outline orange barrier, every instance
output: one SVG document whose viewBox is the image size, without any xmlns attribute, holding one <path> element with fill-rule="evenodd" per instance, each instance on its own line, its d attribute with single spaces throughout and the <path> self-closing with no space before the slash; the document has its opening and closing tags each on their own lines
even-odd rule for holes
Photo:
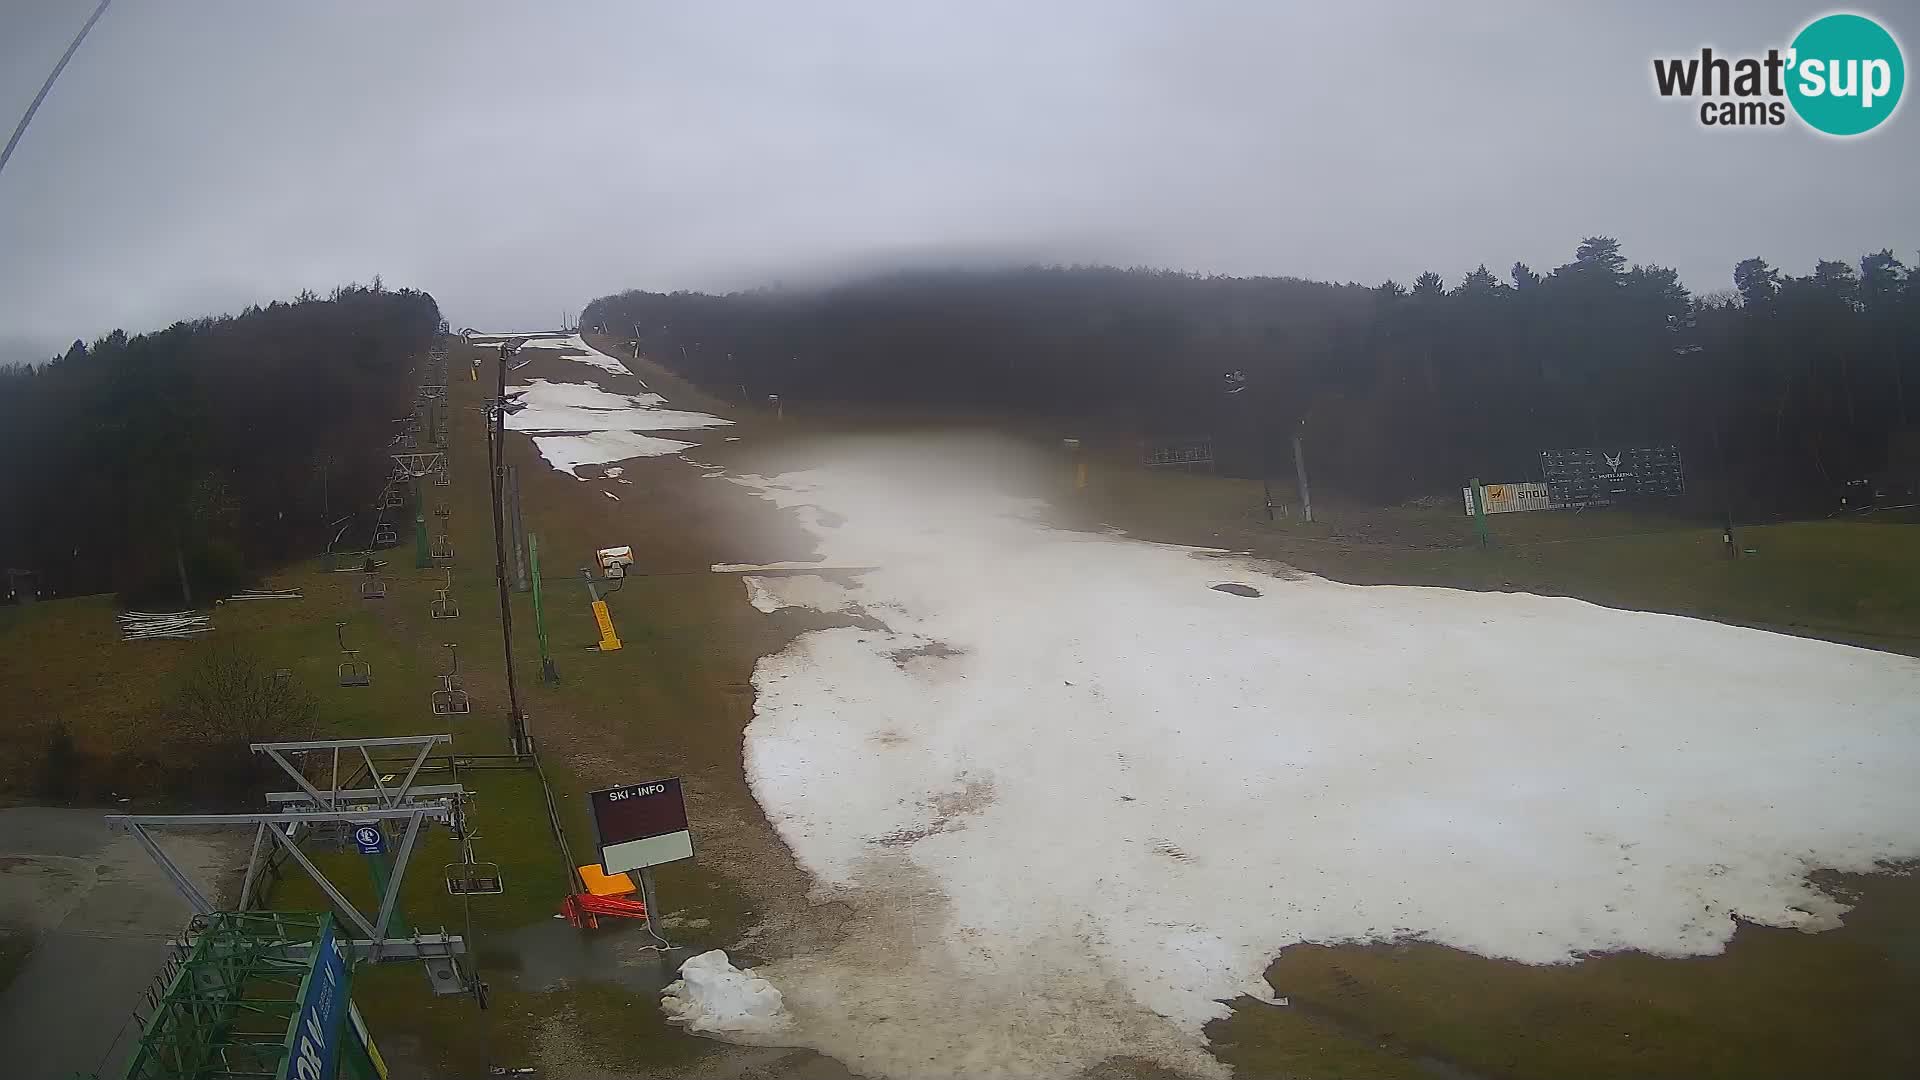
<svg viewBox="0 0 1920 1080">
<path fill-rule="evenodd" d="M 637 900 L 619 896 L 598 896 L 591 893 L 582 893 L 569 896 L 560 904 L 560 912 L 575 928 L 598 928 L 598 918 L 603 917 L 646 919 L 646 910 L 644 904 Z"/>
</svg>

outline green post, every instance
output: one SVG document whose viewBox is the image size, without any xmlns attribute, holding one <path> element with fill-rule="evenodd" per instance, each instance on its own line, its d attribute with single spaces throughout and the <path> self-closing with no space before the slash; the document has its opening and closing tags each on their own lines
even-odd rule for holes
<svg viewBox="0 0 1920 1080">
<path fill-rule="evenodd" d="M 528 533 L 527 541 L 531 594 L 541 661 L 543 684 L 552 687 L 559 685 L 559 677 L 549 651 L 547 632 L 545 627 L 542 602 L 541 581 L 536 534 Z"/>
<path fill-rule="evenodd" d="M 425 568 L 430 565 L 427 531 L 425 521 L 425 502 L 427 497 L 423 483 L 416 482 L 416 518 L 415 522 L 416 556 L 416 569 Z"/>
<path fill-rule="evenodd" d="M 1480 546 L 1484 549 L 1489 546 L 1489 536 L 1487 527 L 1481 482 L 1476 476 L 1468 482 L 1471 494 L 1475 529 Z"/>
</svg>

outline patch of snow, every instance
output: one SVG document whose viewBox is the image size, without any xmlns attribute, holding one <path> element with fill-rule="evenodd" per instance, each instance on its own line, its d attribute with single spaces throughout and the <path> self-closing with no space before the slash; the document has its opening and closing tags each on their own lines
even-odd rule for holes
<svg viewBox="0 0 1920 1080">
<path fill-rule="evenodd" d="M 771 1036 L 784 1031 L 791 1022 L 780 991 L 765 979 L 734 967 L 723 950 L 714 950 L 694 956 L 680 966 L 681 978 L 665 987 L 660 1005 L 669 1022 L 682 1025 L 690 1032 L 725 1034 L 731 1036 Z"/>
<path fill-rule="evenodd" d="M 1920 660 L 1845 646 L 1553 597 L 1341 584 L 1218 553 L 1044 527 L 1038 502 L 997 491 L 967 454 L 927 447 L 859 453 L 801 473 L 732 479 L 777 505 L 837 514 L 835 529 L 803 516 L 822 561 L 764 567 L 872 566 L 857 582 L 816 599 L 857 608 L 887 627 L 813 630 L 758 663 L 744 758 L 752 791 L 799 862 L 853 915 L 843 942 L 759 969 L 785 993 L 794 1044 L 814 1046 L 868 1075 L 1069 1075 L 1121 1053 L 1202 1075 L 1223 1075 L 1201 1032 L 1237 994 L 1271 1000 L 1263 969 L 1290 944 L 1416 938 L 1537 965 L 1623 948 L 1670 957 L 1719 953 L 1741 920 L 1813 931 L 1834 927 L 1847 908 L 1807 880 L 1815 868 L 1860 872 L 1920 853 Z M 746 586 L 756 609 L 797 601 L 767 581 Z M 1262 595 L 1230 595 L 1211 588 L 1229 575 Z"/>
<path fill-rule="evenodd" d="M 624 467 L 613 466 L 605 469 L 603 475 L 610 478 L 618 479 L 624 475 Z"/>
<path fill-rule="evenodd" d="M 589 365 L 615 374 L 632 376 L 632 372 L 618 359 L 595 349 L 587 343 L 581 335 L 576 333 L 562 337 L 549 336 L 533 339 L 522 346 L 522 350 L 531 349 L 558 350 L 561 354 L 561 358 Z"/>
<path fill-rule="evenodd" d="M 614 501 L 620 501 L 617 495 L 603 490 L 601 493 L 606 497 Z"/>
<path fill-rule="evenodd" d="M 527 406 L 548 409 L 575 409 L 611 411 L 656 407 L 665 403 L 665 398 L 654 393 L 623 394 L 606 391 L 595 383 L 558 383 L 536 378 L 526 384 L 507 387 L 508 398 Z"/>
<path fill-rule="evenodd" d="M 642 436 L 634 432 L 687 431 L 729 425 L 731 421 L 710 415 L 658 408 L 666 399 L 654 393 L 624 394 L 610 392 L 593 383 L 564 383 L 535 378 L 525 384 L 507 388 L 508 397 L 519 407 L 504 419 L 507 429 L 534 434 L 535 448 L 552 467 L 581 479 L 576 469 L 582 465 L 598 465 L 632 458 L 673 454 L 697 444 L 688 441 Z M 605 474 L 617 479 L 622 471 L 615 468 Z"/>
<path fill-rule="evenodd" d="M 730 425 L 732 421 L 710 415 L 658 408 L 666 399 L 651 393 L 629 395 L 608 392 L 592 384 L 557 383 L 537 378 L 524 385 L 508 387 L 508 397 L 519 407 L 507 415 L 506 426 L 511 430 L 531 432 L 601 430 L 666 431 L 693 430 Z"/>
<path fill-rule="evenodd" d="M 784 561 L 756 564 L 741 564 L 721 563 L 713 564 L 710 568 L 711 572 L 722 573 L 791 570 L 816 570 L 826 568 L 825 564 L 817 561 Z"/>
<path fill-rule="evenodd" d="M 774 577 L 746 576 L 742 577 L 750 604 L 766 614 L 788 607 L 802 607 L 820 611 L 854 611 L 858 606 L 844 586 L 817 575 L 798 574 Z"/>
<path fill-rule="evenodd" d="M 606 462 L 673 454 L 698 444 L 616 430 L 574 435 L 541 435 L 533 438 L 536 451 L 554 468 L 584 481 L 577 471 L 580 466 L 602 464 Z"/>
</svg>

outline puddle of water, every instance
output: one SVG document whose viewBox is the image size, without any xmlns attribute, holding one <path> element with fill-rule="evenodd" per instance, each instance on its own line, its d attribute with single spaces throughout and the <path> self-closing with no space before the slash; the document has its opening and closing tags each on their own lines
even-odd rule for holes
<svg viewBox="0 0 1920 1080">
<path fill-rule="evenodd" d="M 1212 590 L 1243 597 L 1254 598 L 1264 595 L 1259 589 L 1248 585 L 1238 583 L 1228 582 L 1211 586 Z"/>
<path fill-rule="evenodd" d="M 640 925 L 605 919 L 598 930 L 578 930 L 563 920 L 553 919 L 487 938 L 479 951 L 482 969 L 519 990 L 548 993 L 581 982 L 610 983 L 655 996 L 678 976 L 678 968 L 695 950 L 682 948 L 663 953 Z"/>
</svg>

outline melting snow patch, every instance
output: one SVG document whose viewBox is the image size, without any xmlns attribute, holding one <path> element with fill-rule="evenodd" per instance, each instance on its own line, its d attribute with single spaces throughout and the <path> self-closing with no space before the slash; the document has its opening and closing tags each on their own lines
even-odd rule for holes
<svg viewBox="0 0 1920 1080">
<path fill-rule="evenodd" d="M 537 449 L 552 467 L 579 478 L 578 466 L 603 464 L 632 458 L 672 454 L 697 444 L 679 440 L 642 436 L 636 432 L 685 431 L 728 425 L 731 421 L 709 415 L 658 408 L 666 399 L 651 393 L 627 395 L 609 392 L 591 383 L 558 383 L 535 378 L 525 385 L 508 388 L 508 395 L 518 407 L 506 417 L 505 425 L 512 430 L 537 434 L 534 440 Z"/>
<path fill-rule="evenodd" d="M 766 614 L 788 607 L 802 607 L 820 611 L 847 611 L 856 609 L 857 605 L 845 587 L 817 575 L 800 574 L 775 577 L 743 576 L 750 605 Z"/>
<path fill-rule="evenodd" d="M 527 341 L 522 347 L 522 351 L 530 349 L 556 350 L 561 352 L 561 358 L 593 366 L 618 375 L 632 375 L 631 371 L 620 360 L 600 352 L 589 345 L 578 333 L 564 336 L 554 335 L 543 335 Z"/>
<path fill-rule="evenodd" d="M 680 967 L 681 978 L 664 989 L 660 1005 L 669 1022 L 681 1024 L 689 1031 L 739 1036 L 774 1035 L 786 1029 L 791 1021 L 780 991 L 765 979 L 733 967 L 724 951 L 714 950 L 691 957 Z"/>
<path fill-rule="evenodd" d="M 669 410 L 656 407 L 665 400 L 654 394 L 627 395 L 611 393 L 590 384 L 555 383 L 536 378 L 526 385 L 509 388 L 508 394 L 519 407 L 507 416 L 506 427 L 518 431 L 600 431 L 609 430 L 664 431 L 692 430 L 731 425 L 731 421 L 705 414 Z"/>
<path fill-rule="evenodd" d="M 605 431 L 578 435 L 538 436 L 532 438 L 537 451 L 552 467 L 584 481 L 577 471 L 580 466 L 634 458 L 669 455 L 697 444 L 638 434 L 627 431 Z M 606 476 L 615 477 L 614 470 L 608 469 Z"/>
<path fill-rule="evenodd" d="M 1846 908 L 1807 880 L 1817 867 L 1859 872 L 1920 854 L 1920 660 L 1839 645 L 1550 597 L 1332 583 L 1256 562 L 1039 525 L 1034 502 L 989 491 L 959 452 L 869 452 L 804 473 L 732 479 L 782 507 L 814 506 L 843 518 L 840 528 L 807 527 L 825 565 L 875 567 L 817 602 L 854 605 L 886 627 L 810 631 L 755 667 L 756 709 L 744 741 L 751 790 L 800 863 L 852 914 L 844 941 L 760 968 L 786 995 L 796 1045 L 815 1046 L 871 1076 L 1072 1075 L 1116 1054 L 1219 1077 L 1201 1030 L 1237 994 L 1271 999 L 1263 969 L 1292 944 L 1419 937 L 1493 957 L 1548 964 L 1622 948 L 1669 956 L 1719 953 L 1742 920 L 1812 931 L 1832 927 Z M 1223 565 L 1265 595 L 1251 603 L 1214 594 Z M 805 601 L 767 580 L 747 590 L 759 610 Z"/>
</svg>

